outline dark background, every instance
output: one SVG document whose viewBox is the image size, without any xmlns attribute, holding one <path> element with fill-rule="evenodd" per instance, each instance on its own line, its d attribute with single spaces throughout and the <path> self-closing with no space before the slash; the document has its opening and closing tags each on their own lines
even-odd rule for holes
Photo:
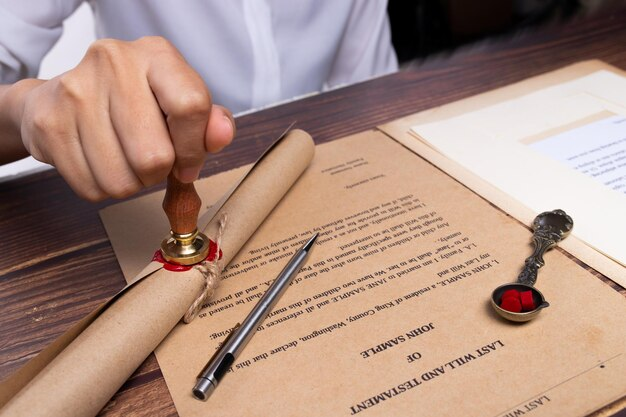
<svg viewBox="0 0 626 417">
<path fill-rule="evenodd" d="M 533 30 L 543 26 L 574 19 L 582 19 L 602 13 L 608 13 L 626 7 L 626 0 L 389 0 L 388 10 L 392 31 L 392 41 L 401 66 L 417 65 L 431 57 L 452 54 L 460 47 L 479 42 L 487 42 L 495 39 L 500 40 Z"/>
</svg>

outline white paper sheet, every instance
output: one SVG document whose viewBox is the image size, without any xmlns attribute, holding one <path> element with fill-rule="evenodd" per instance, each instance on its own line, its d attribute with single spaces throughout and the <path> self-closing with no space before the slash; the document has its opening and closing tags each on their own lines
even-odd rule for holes
<svg viewBox="0 0 626 417">
<path fill-rule="evenodd" d="M 626 194 L 626 117 L 620 116 L 612 116 L 547 138 L 530 144 L 532 148 L 598 181 L 613 190 Z"/>
<path fill-rule="evenodd" d="M 574 234 L 589 245 L 626 266 L 626 247 L 623 236 L 626 226 L 626 196 L 609 189 L 595 179 L 575 170 L 538 151 L 533 144 L 544 139 L 583 125 L 588 125 L 610 116 L 626 116 L 626 78 L 607 71 L 598 71 L 590 75 L 473 112 L 445 120 L 411 127 L 413 132 L 422 140 L 537 213 L 558 208 L 564 209 L 575 219 Z"/>
</svg>

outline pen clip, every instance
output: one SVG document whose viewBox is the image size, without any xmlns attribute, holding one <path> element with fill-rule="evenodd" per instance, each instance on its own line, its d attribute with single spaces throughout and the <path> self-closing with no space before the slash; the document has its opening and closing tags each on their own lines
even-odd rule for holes
<svg viewBox="0 0 626 417">
<path fill-rule="evenodd" d="M 232 329 L 231 331 L 218 347 L 210 359 L 200 372 L 196 378 L 202 378 L 207 370 L 217 358 L 215 357 L 221 353 L 221 349 L 233 336 L 238 328 L 242 325 L 238 322 Z M 221 370 L 221 374 L 225 373 L 225 370 Z M 232 360 L 229 365 L 229 367 L 232 363 Z"/>
</svg>

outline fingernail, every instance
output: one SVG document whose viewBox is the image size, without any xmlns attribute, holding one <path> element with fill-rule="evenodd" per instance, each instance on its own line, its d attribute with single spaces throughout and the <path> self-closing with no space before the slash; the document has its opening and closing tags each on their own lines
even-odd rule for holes
<svg viewBox="0 0 626 417">
<path fill-rule="evenodd" d="M 224 117 L 227 120 L 228 124 L 231 134 L 231 138 L 234 138 L 236 134 L 236 127 L 234 122 L 231 116 L 230 118 L 228 114 L 224 114 L 223 118 Z"/>
<path fill-rule="evenodd" d="M 188 167 L 184 168 L 176 168 L 176 176 L 178 180 L 184 183 L 189 183 L 195 181 L 199 176 L 201 167 Z"/>
<path fill-rule="evenodd" d="M 213 142 L 209 152 L 214 153 L 218 153 L 223 149 L 229 144 L 230 144 L 235 135 L 236 128 L 232 120 L 227 115 L 223 115 L 224 122 L 222 127 L 224 130 L 220 135 L 228 136 L 225 143 L 221 143 L 221 140 Z"/>
</svg>

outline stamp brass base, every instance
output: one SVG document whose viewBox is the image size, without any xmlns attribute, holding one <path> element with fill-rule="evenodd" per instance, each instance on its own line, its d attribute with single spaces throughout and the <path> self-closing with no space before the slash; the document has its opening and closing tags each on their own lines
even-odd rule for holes
<svg viewBox="0 0 626 417">
<path fill-rule="evenodd" d="M 163 257 L 166 261 L 182 265 L 192 265 L 201 262 L 207 257 L 209 250 L 209 240 L 205 234 L 198 232 L 197 229 L 192 232 L 187 234 L 178 234 L 174 232 L 170 232 L 170 236 L 164 239 L 161 244 L 161 250 Z"/>
</svg>

